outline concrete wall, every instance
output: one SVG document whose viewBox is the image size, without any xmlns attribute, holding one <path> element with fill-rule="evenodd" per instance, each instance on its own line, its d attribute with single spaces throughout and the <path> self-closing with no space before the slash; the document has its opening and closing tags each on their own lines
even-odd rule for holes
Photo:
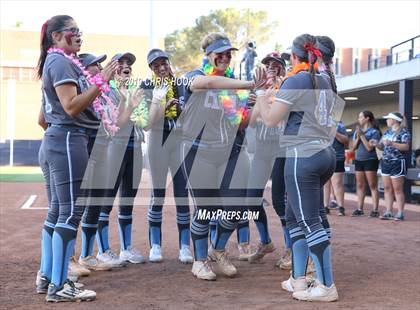
<svg viewBox="0 0 420 310">
<path fill-rule="evenodd" d="M 38 114 L 41 104 L 41 82 L 16 82 L 16 91 L 15 120 L 15 134 L 14 136 L 16 140 L 36 140 L 41 139 L 43 130 L 37 125 Z M 7 89 L 7 81 L 0 81 L 0 98 L 1 102 L 0 107 L 0 141 L 7 139 L 7 124 L 8 120 L 7 109 L 7 98 L 8 94 Z"/>
<path fill-rule="evenodd" d="M 340 75 L 343 76 L 347 76 L 352 74 L 353 68 L 353 49 L 351 48 L 342 48 L 341 51 L 341 55 L 342 59 L 340 59 L 341 66 Z"/>
<path fill-rule="evenodd" d="M 2 68 L 1 73 L 3 74 L 0 80 L 0 142 L 7 139 L 7 101 L 8 95 L 7 86 L 8 80 L 3 79 L 3 75 L 4 67 L 27 68 L 36 68 L 39 52 L 39 32 L 2 30 L 0 44 L 0 64 Z M 136 56 L 137 60 L 133 67 L 133 77 L 145 78 L 151 75 L 150 70 L 147 64 L 146 57 L 148 51 L 149 45 L 148 37 L 118 36 L 87 34 L 83 36 L 84 44 L 83 42 L 81 53 L 104 54 L 108 54 L 108 61 L 115 54 L 121 52 L 131 52 Z M 15 123 L 15 140 L 38 140 L 42 138 L 42 130 L 37 124 L 38 113 L 41 105 L 41 84 L 36 78 L 19 80 L 19 76 L 16 82 Z M 163 48 L 164 44 L 163 38 L 159 38 L 158 48 Z"/>
</svg>

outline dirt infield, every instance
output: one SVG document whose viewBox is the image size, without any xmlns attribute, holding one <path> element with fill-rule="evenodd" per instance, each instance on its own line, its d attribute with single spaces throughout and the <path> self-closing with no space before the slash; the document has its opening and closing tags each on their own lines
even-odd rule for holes
<svg viewBox="0 0 420 310">
<path fill-rule="evenodd" d="M 40 257 L 40 233 L 46 210 L 38 209 L 46 206 L 43 184 L 37 183 L 0 183 L 0 309 L 41 308 L 82 309 L 274 309 L 420 309 L 420 213 L 407 211 L 405 222 L 384 222 L 376 219 L 329 216 L 333 229 L 333 257 L 335 281 L 340 295 L 340 301 L 331 304 L 295 302 L 280 286 L 281 281 L 288 277 L 288 273 L 274 267 L 280 251 L 265 258 L 263 263 L 254 265 L 235 261 L 240 274 L 232 280 L 221 276 L 214 282 L 206 282 L 195 279 L 190 272 L 191 265 L 182 265 L 177 260 L 178 240 L 174 206 L 164 207 L 163 240 L 164 263 L 156 264 L 149 263 L 106 272 L 98 272 L 80 281 L 98 293 L 97 301 L 88 303 L 45 305 L 44 296 L 35 294 L 34 285 Z M 140 249 L 143 254 L 148 254 L 147 225 L 147 207 L 136 207 L 135 211 L 133 239 L 135 247 Z M 271 206 L 268 210 L 271 234 L 279 250 L 283 248 L 280 223 Z M 114 250 L 118 248 L 116 212 L 112 212 L 110 223 L 110 243 Z M 29 209 L 20 209 L 31 195 L 38 195 Z M 229 244 L 231 256 L 237 255 L 235 237 Z M 257 242 L 255 225 L 251 223 L 251 241 Z M 349 214 L 355 207 L 354 201 L 348 201 L 347 210 Z M 148 197 L 148 192 L 142 191 L 138 196 Z M 80 239 L 75 250 L 80 252 Z"/>
</svg>

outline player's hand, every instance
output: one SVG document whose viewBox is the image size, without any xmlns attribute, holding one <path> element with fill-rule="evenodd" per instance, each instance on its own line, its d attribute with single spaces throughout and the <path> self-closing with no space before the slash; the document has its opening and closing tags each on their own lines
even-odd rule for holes
<svg viewBox="0 0 420 310">
<path fill-rule="evenodd" d="M 134 110 L 140 103 L 143 100 L 144 96 L 144 90 L 141 88 L 136 88 L 129 96 L 129 106 Z"/>
<path fill-rule="evenodd" d="M 120 104 L 123 104 L 125 107 L 125 104 L 127 100 L 128 96 L 129 98 L 129 93 L 128 89 L 120 86 L 119 89 L 120 100 Z"/>
<path fill-rule="evenodd" d="M 383 140 L 383 144 L 386 146 L 392 146 L 393 142 L 390 140 Z"/>
<path fill-rule="evenodd" d="M 116 60 L 110 62 L 102 69 L 101 73 L 105 81 L 109 82 L 114 76 L 116 72 L 118 65 L 118 61 L 114 61 Z"/>
<path fill-rule="evenodd" d="M 179 100 L 174 98 L 170 100 L 166 103 L 166 109 L 168 109 L 175 105 L 178 105 L 179 104 Z"/>
<path fill-rule="evenodd" d="M 267 78 L 267 72 L 265 67 L 260 67 L 256 68 L 253 79 L 254 81 L 254 88 L 258 90 L 258 89 L 262 89 L 266 88 Z"/>
<path fill-rule="evenodd" d="M 155 103 L 159 103 L 164 99 L 165 99 L 167 93 L 169 89 L 169 86 L 167 85 L 162 85 L 158 87 L 155 87 L 153 90 L 153 97 L 152 102 Z"/>
</svg>

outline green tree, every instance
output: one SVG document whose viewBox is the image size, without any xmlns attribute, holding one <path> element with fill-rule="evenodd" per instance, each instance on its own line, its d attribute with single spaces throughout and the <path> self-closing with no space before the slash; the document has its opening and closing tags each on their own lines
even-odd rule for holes
<svg viewBox="0 0 420 310">
<path fill-rule="evenodd" d="M 169 53 L 174 70 L 178 75 L 192 70 L 201 65 L 203 54 L 201 47 L 201 41 L 208 33 L 215 32 L 224 32 L 230 39 L 232 44 L 240 49 L 244 49 L 247 42 L 251 40 L 256 42 L 257 46 L 266 42 L 279 24 L 276 22 L 267 22 L 267 12 L 263 11 L 252 11 L 248 9 L 242 10 L 237 10 L 233 8 L 211 11 L 209 15 L 197 17 L 194 27 L 187 27 L 183 29 L 174 31 L 165 37 L 165 50 Z"/>
<path fill-rule="evenodd" d="M 282 45 L 280 43 L 276 42 L 274 49 L 274 51 L 281 53 L 284 52 Z"/>
</svg>

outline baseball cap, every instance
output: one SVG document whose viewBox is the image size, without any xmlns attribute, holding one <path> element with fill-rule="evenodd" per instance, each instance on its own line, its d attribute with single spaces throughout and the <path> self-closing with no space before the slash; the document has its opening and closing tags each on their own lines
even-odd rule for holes
<svg viewBox="0 0 420 310">
<path fill-rule="evenodd" d="M 159 49 L 154 49 L 150 50 L 147 56 L 147 60 L 149 67 L 156 59 L 160 58 L 164 58 L 169 60 L 169 55 L 165 52 Z"/>
<path fill-rule="evenodd" d="M 271 52 L 273 53 L 270 53 L 263 58 L 261 62 L 266 65 L 269 62 L 267 61 L 273 60 L 279 62 L 285 69 L 286 65 L 285 60 L 282 58 L 280 54 L 276 52 Z"/>
<path fill-rule="evenodd" d="M 206 55 L 209 55 L 211 52 L 220 53 L 230 50 L 238 50 L 237 48 L 233 47 L 232 46 L 229 40 L 230 39 L 221 39 L 217 40 L 208 46 L 206 47 L 205 52 Z"/>
<path fill-rule="evenodd" d="M 395 113 L 391 112 L 386 115 L 382 117 L 385 119 L 393 119 L 399 122 L 402 122 L 403 120 L 403 118 L 401 114 L 399 113 Z"/>
<path fill-rule="evenodd" d="M 91 54 L 85 53 L 84 54 L 80 54 L 78 55 L 80 59 L 82 64 L 85 68 L 91 65 L 98 63 L 102 63 L 108 57 L 104 54 L 105 55 L 95 56 Z"/>
<path fill-rule="evenodd" d="M 116 60 L 119 61 L 124 58 L 128 60 L 128 64 L 131 65 L 135 64 L 136 58 L 132 53 L 126 52 L 124 53 L 119 53 L 113 56 L 112 59 L 112 60 Z"/>
</svg>

